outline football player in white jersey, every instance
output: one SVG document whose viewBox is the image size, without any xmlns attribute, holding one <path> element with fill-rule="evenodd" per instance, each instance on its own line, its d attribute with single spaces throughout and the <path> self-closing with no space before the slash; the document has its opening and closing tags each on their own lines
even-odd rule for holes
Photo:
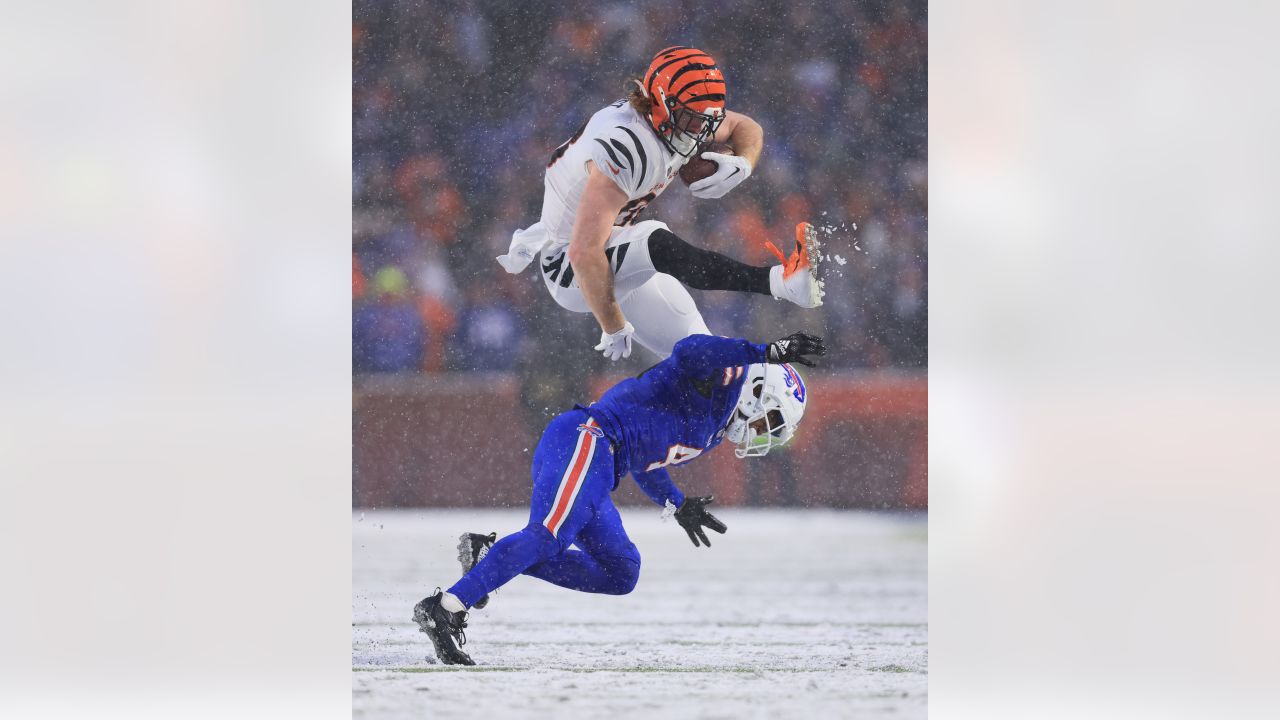
<svg viewBox="0 0 1280 720">
<path fill-rule="evenodd" d="M 632 80 L 629 96 L 595 113 L 571 138 L 554 150 L 547 167 L 541 222 L 514 234 L 509 252 L 497 259 L 508 272 L 519 273 L 540 253 L 545 284 L 556 301 L 567 310 L 593 313 L 603 332 L 598 349 L 613 361 L 631 355 L 632 339 L 664 359 L 677 341 L 692 334 L 711 334 L 685 286 L 699 289 L 756 292 L 812 308 L 822 304 L 823 289 L 817 275 L 819 248 L 812 226 L 804 222 L 796 227 L 796 249 L 788 258 L 770 242 L 767 246 L 783 264 L 770 267 L 753 267 L 684 242 L 657 220 L 636 221 L 636 216 L 670 184 L 703 144 L 715 140 L 732 145 L 735 155 L 705 151 L 699 156 L 718 164 L 715 173 L 690 185 L 695 198 L 720 198 L 750 176 L 763 148 L 763 129 L 753 119 L 725 109 L 725 81 L 713 58 L 698 49 L 677 46 L 664 49 L 654 57 L 642 80 Z"/>
</svg>

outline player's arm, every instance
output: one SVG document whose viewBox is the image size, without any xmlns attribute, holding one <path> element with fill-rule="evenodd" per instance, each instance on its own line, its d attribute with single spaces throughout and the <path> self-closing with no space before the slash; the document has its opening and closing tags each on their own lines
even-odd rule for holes
<svg viewBox="0 0 1280 720">
<path fill-rule="evenodd" d="M 673 349 L 672 357 L 684 374 L 700 378 L 729 367 L 759 363 L 771 363 L 776 364 L 794 362 L 812 367 L 814 363 L 806 356 L 813 355 L 821 356 L 825 354 L 825 344 L 821 337 L 798 332 L 768 344 L 756 344 L 743 339 L 735 339 L 706 335 L 692 335 L 677 342 Z"/>
<path fill-rule="evenodd" d="M 614 296 L 613 275 L 604 251 L 614 222 L 628 198 L 617 185 L 604 175 L 593 162 L 587 164 L 588 176 L 578 207 L 567 255 L 579 284 L 583 297 L 602 329 L 602 348 L 613 360 L 630 354 L 630 332 L 621 338 L 616 337 L 626 329 L 628 324 Z M 615 343 L 607 342 L 613 336 Z"/>
<path fill-rule="evenodd" d="M 736 154 L 747 159 L 753 169 L 757 164 L 763 149 L 764 134 L 762 126 L 747 115 L 731 111 L 726 111 L 726 117 L 721 123 L 713 137 L 714 140 L 727 143 L 733 147 Z"/>
<path fill-rule="evenodd" d="M 673 348 L 671 358 L 683 373 L 698 378 L 702 378 L 713 372 L 718 372 L 726 368 L 766 362 L 768 346 L 761 344 L 756 344 L 744 339 L 728 338 L 709 335 L 691 335 L 677 342 Z"/>
<path fill-rule="evenodd" d="M 633 471 L 632 475 L 637 484 L 654 503 L 660 506 L 665 506 L 669 502 L 676 507 L 682 505 L 685 499 L 683 492 L 676 486 L 665 468 L 659 467 L 652 471 Z"/>
<path fill-rule="evenodd" d="M 660 467 L 652 471 L 633 471 L 632 476 L 645 493 L 657 504 L 666 507 L 663 517 L 674 516 L 696 547 L 704 545 L 711 547 L 704 528 L 723 534 L 727 531 L 727 526 L 706 510 L 706 506 L 714 501 L 714 496 L 696 497 L 686 497 L 671 479 L 667 469 Z"/>
<path fill-rule="evenodd" d="M 739 113 L 728 111 L 713 137 L 716 140 L 729 143 L 734 149 L 734 156 L 704 150 L 699 157 L 717 163 L 717 169 L 715 173 L 690 185 L 690 191 L 695 197 L 707 199 L 720 198 L 749 177 L 756 166 L 763 148 L 763 129 L 757 122 Z"/>
</svg>

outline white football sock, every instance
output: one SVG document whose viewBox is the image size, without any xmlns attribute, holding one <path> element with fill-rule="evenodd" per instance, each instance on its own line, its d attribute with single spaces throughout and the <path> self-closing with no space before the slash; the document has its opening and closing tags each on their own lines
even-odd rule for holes
<svg viewBox="0 0 1280 720">
<path fill-rule="evenodd" d="M 783 265 L 775 265 L 770 270 L 770 293 L 776 299 L 786 299 L 786 296 L 783 284 Z"/>
<path fill-rule="evenodd" d="M 446 591 L 442 595 L 440 603 L 442 608 L 452 613 L 461 612 L 466 611 L 465 607 L 457 597 Z"/>
</svg>

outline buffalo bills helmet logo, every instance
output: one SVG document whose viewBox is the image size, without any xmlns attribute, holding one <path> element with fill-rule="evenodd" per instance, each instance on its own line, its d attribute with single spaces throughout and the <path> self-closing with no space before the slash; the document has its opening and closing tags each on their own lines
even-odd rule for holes
<svg viewBox="0 0 1280 720">
<path fill-rule="evenodd" d="M 784 379 L 787 387 L 791 389 L 793 395 L 798 402 L 805 403 L 806 390 L 803 381 L 790 364 L 783 364 L 782 367 L 785 371 Z"/>
<path fill-rule="evenodd" d="M 586 432 L 598 438 L 604 437 L 603 431 L 598 427 L 592 426 L 585 424 L 580 424 L 578 427 L 579 432 Z"/>
</svg>

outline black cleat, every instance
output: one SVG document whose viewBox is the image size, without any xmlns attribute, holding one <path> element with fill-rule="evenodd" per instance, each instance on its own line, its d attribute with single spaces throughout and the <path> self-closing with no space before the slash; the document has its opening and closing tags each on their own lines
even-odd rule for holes
<svg viewBox="0 0 1280 720">
<path fill-rule="evenodd" d="M 467 642 L 464 632 L 467 616 L 465 612 L 452 613 L 441 607 L 442 592 L 438 587 L 435 593 L 419 602 L 414 608 L 413 620 L 419 625 L 420 631 L 428 635 L 434 645 L 437 657 L 444 665 L 475 665 L 475 662 L 459 647 Z"/>
<path fill-rule="evenodd" d="M 458 548 L 458 558 L 464 575 L 469 572 L 481 560 L 496 541 L 496 531 L 486 535 L 471 533 L 463 533 L 460 537 Z M 489 595 L 485 595 L 472 606 L 476 609 L 483 609 L 488 603 L 490 599 Z"/>
</svg>

